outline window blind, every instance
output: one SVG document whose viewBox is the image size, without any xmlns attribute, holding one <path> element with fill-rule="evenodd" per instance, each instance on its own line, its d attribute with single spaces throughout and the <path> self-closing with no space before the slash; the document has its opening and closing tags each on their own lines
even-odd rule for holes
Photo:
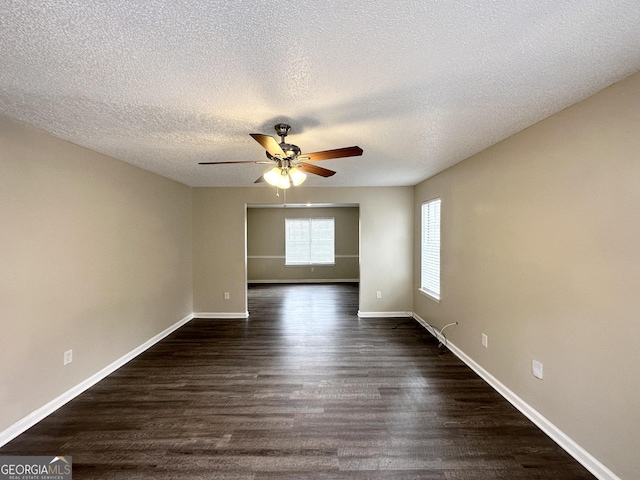
<svg viewBox="0 0 640 480">
<path fill-rule="evenodd" d="M 421 240 L 421 290 L 439 301 L 440 298 L 440 223 L 441 199 L 435 199 L 422 204 L 421 221 L 421 227 L 422 231 Z"/>
</svg>

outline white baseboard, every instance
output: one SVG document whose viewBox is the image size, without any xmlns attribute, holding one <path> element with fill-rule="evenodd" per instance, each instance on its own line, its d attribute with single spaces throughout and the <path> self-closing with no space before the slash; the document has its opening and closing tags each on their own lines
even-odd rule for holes
<svg viewBox="0 0 640 480">
<path fill-rule="evenodd" d="M 85 380 L 65 392 L 12 425 L 0 433 L 0 448 L 6 444 L 85 391 L 157 343 L 194 318 L 193 314 L 189 314 L 181 320 L 166 329 Z"/>
<path fill-rule="evenodd" d="M 206 319 L 245 319 L 249 317 L 249 312 L 236 313 L 232 312 L 193 312 L 193 318 Z"/>
<path fill-rule="evenodd" d="M 485 381 L 562 448 L 600 480 L 622 480 L 618 476 L 605 466 L 547 419 L 527 403 L 451 342 L 447 340 L 435 329 L 423 319 L 414 313 L 412 317 L 423 326 L 440 341 L 446 344 L 447 348 L 459 358 Z"/>
<path fill-rule="evenodd" d="M 386 318 L 407 317 L 411 317 L 413 312 L 407 311 L 383 312 L 364 312 L 359 310 L 357 314 L 359 318 Z"/>
<path fill-rule="evenodd" d="M 299 284 L 322 283 L 359 283 L 359 278 L 353 279 L 300 279 L 280 280 L 276 279 L 256 280 L 248 280 L 247 284 Z"/>
</svg>

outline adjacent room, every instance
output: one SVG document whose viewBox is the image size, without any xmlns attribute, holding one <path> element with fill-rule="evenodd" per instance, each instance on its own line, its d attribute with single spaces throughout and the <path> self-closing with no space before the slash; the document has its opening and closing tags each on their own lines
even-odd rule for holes
<svg viewBox="0 0 640 480">
<path fill-rule="evenodd" d="M 381 479 L 633 479 L 638 477 L 640 345 L 640 186 L 640 9 L 635 2 L 548 0 L 537 2 L 317 2 L 312 4 L 133 1 L 90 3 L 13 0 L 0 4 L 0 313 L 0 460 L 15 456 L 69 457 L 76 478 Z"/>
</svg>

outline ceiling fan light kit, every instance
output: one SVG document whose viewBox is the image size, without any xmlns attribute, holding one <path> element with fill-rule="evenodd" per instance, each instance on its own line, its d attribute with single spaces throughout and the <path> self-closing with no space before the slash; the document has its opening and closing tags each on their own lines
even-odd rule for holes
<svg viewBox="0 0 640 480">
<path fill-rule="evenodd" d="M 265 150 L 269 160 L 275 162 L 276 166 L 272 168 L 253 183 L 259 183 L 264 181 L 281 189 L 287 189 L 292 186 L 298 186 L 304 182 L 308 173 L 328 178 L 337 172 L 309 163 L 317 161 L 357 156 L 362 155 L 363 151 L 359 146 L 348 147 L 311 153 L 302 155 L 299 146 L 284 142 L 291 127 L 283 123 L 278 123 L 274 127 L 278 136 L 282 140 L 279 144 L 272 136 L 261 134 L 250 134 Z M 200 162 L 201 165 L 244 163 L 256 164 L 265 163 L 264 161 L 239 161 L 237 162 Z"/>
<path fill-rule="evenodd" d="M 292 183 L 294 186 L 298 186 L 304 182 L 307 176 L 300 170 L 294 167 L 275 167 L 263 175 L 264 180 L 271 185 L 283 189 L 289 189 Z"/>
</svg>

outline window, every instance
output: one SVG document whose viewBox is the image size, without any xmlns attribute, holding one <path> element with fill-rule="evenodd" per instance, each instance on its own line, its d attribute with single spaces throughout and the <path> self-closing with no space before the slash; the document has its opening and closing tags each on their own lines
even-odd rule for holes
<svg viewBox="0 0 640 480">
<path fill-rule="evenodd" d="M 422 234 L 421 235 L 421 285 L 420 290 L 438 301 L 440 298 L 440 222 L 441 200 L 438 198 L 422 204 L 421 221 Z"/>
<path fill-rule="evenodd" d="M 285 218 L 285 247 L 286 265 L 335 264 L 334 247 L 334 241 L 335 237 L 334 230 L 334 218 Z"/>
</svg>

